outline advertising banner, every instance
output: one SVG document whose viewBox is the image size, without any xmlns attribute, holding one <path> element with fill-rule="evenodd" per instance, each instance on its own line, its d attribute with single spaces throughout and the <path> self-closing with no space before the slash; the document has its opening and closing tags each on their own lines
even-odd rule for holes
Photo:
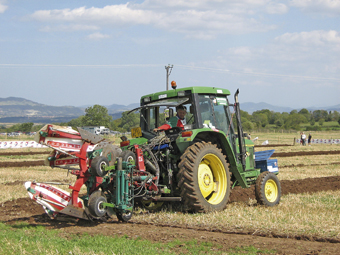
<svg viewBox="0 0 340 255">
<path fill-rule="evenodd" d="M 26 148 L 30 147 L 35 148 L 46 148 L 48 147 L 41 144 L 37 143 L 34 141 L 0 141 L 0 149 L 18 148 Z"/>
<path fill-rule="evenodd" d="M 311 144 L 340 144 L 340 139 L 311 139 Z M 301 143 L 301 139 L 296 139 L 296 142 L 297 144 Z M 306 143 L 308 143 L 308 140 L 306 140 Z"/>
</svg>

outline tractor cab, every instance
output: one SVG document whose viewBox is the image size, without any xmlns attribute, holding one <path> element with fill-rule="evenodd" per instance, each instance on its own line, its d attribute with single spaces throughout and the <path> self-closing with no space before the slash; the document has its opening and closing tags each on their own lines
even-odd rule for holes
<svg viewBox="0 0 340 255">
<path fill-rule="evenodd" d="M 169 195 L 176 197 L 181 196 L 190 206 L 195 211 L 221 210 L 226 204 L 230 189 L 236 186 L 247 188 L 256 182 L 263 171 L 268 174 L 267 168 L 270 156 L 266 156 L 266 160 L 263 164 L 264 167 L 262 171 L 260 165 L 256 163 L 256 155 L 254 151 L 254 144 L 243 131 L 241 122 L 238 95 L 239 91 L 235 92 L 233 105 L 229 101 L 230 92 L 226 89 L 211 87 L 188 87 L 175 89 L 142 96 L 139 107 L 130 112 L 140 110 L 140 127 L 132 130 L 132 139 L 121 143 L 121 150 L 137 151 L 140 147 L 144 153 L 145 165 L 148 172 L 152 172 L 159 176 L 159 183 L 168 183 L 167 188 L 161 190 L 169 190 Z M 279 202 L 278 189 L 272 193 L 277 195 L 270 204 L 275 204 Z M 192 201 L 192 191 L 199 195 Z M 274 178 L 277 184 L 274 174 L 270 173 L 270 178 Z M 144 160 L 139 155 L 135 160 Z M 185 110 L 184 116 L 179 112 Z M 186 178 L 194 175 L 194 179 Z M 183 183 L 188 184 L 184 188 Z"/>
<path fill-rule="evenodd" d="M 181 137 L 186 137 L 191 136 L 192 140 L 185 139 L 186 141 L 192 143 L 194 139 L 206 141 L 218 140 L 220 135 L 228 139 L 233 148 L 235 154 L 237 149 L 235 132 L 232 119 L 233 119 L 230 109 L 230 105 L 228 100 L 229 90 L 206 87 L 189 87 L 185 88 L 177 89 L 146 95 L 141 98 L 141 106 L 131 111 L 140 110 L 140 127 L 142 132 L 142 136 L 147 139 L 151 139 L 157 135 L 154 130 L 167 124 L 169 128 L 165 130 L 166 135 L 172 136 L 172 141 L 175 134 L 180 137 L 177 142 L 182 142 Z M 180 128 L 176 127 L 177 117 L 177 107 L 185 108 L 186 113 L 184 119 L 180 121 L 184 125 Z"/>
</svg>

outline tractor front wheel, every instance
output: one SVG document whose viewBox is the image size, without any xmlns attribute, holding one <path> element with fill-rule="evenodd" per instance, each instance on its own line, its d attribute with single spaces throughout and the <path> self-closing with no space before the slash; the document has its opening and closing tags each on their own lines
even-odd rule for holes
<svg viewBox="0 0 340 255">
<path fill-rule="evenodd" d="M 215 145 L 211 143 L 201 142 L 197 142 L 186 149 L 186 150 L 182 156 L 179 165 L 180 170 L 177 176 L 178 184 L 180 191 L 180 195 L 185 205 L 192 211 L 197 212 L 220 211 L 226 208 L 229 199 L 230 191 L 230 176 L 227 163 L 225 157 L 220 149 Z"/>
<path fill-rule="evenodd" d="M 269 207 L 279 204 L 281 196 L 281 187 L 280 182 L 277 176 L 271 172 L 265 171 L 260 174 L 256 181 L 255 188 L 255 194 L 257 202 L 262 205 L 271 206 Z"/>
</svg>

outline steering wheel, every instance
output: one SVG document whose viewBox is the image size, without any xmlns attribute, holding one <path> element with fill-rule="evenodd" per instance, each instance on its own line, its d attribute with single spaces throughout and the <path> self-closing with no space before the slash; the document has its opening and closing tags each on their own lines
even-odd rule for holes
<svg viewBox="0 0 340 255">
<path fill-rule="evenodd" d="M 171 134 L 169 135 L 176 134 L 180 134 L 178 133 L 182 132 L 182 128 L 180 127 L 174 127 L 168 130 L 165 130 L 165 134 L 167 135 Z"/>
</svg>

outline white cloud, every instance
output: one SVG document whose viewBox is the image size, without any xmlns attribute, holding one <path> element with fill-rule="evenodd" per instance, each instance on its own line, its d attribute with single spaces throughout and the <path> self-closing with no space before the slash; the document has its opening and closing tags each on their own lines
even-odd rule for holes
<svg viewBox="0 0 340 255">
<path fill-rule="evenodd" d="M 266 7 L 267 12 L 270 14 L 283 14 L 288 12 L 288 8 L 285 4 L 279 3 L 275 3 L 271 2 L 273 3 L 268 4 Z"/>
<path fill-rule="evenodd" d="M 290 0 L 290 5 L 293 6 L 301 8 L 306 11 L 319 13 L 334 14 L 340 14 L 340 0 Z"/>
<path fill-rule="evenodd" d="M 147 0 L 140 4 L 132 4 L 128 3 L 124 4 L 106 6 L 102 8 L 90 7 L 91 8 L 83 7 L 72 9 L 37 10 L 29 18 L 45 23 L 64 23 L 81 24 L 101 26 L 118 27 L 136 25 L 149 25 L 161 29 L 181 33 L 190 38 L 210 39 L 214 38 L 219 34 L 241 34 L 253 32 L 264 32 L 275 28 L 275 26 L 264 24 L 262 19 L 262 14 L 281 14 L 287 12 L 287 6 L 274 0 L 233 0 L 229 1 L 215 0 L 177 0 L 171 1 L 151 0 Z"/>
<path fill-rule="evenodd" d="M 121 5 L 116 5 L 106 6 L 102 8 L 98 8 L 92 7 L 90 8 L 82 7 L 71 10 L 72 9 L 50 10 L 41 10 L 34 12 L 30 17 L 34 19 L 40 21 L 45 21 L 82 22 L 90 22 L 109 23 L 118 25 L 121 24 L 146 24 L 150 23 L 152 19 L 158 18 L 159 20 L 159 15 L 155 15 L 149 11 L 141 10 L 137 10 L 131 9 L 128 5 L 130 4 L 123 4 Z"/>
<path fill-rule="evenodd" d="M 106 34 L 103 34 L 99 32 L 98 32 L 91 34 L 87 36 L 88 39 L 93 40 L 99 40 L 103 39 L 110 38 L 110 36 Z"/>
<path fill-rule="evenodd" d="M 69 24 L 71 25 L 66 25 L 48 26 L 42 27 L 39 31 L 43 32 L 62 31 L 69 32 L 80 31 L 84 31 L 99 30 L 100 28 L 100 27 L 93 25 L 74 24 Z"/>
<path fill-rule="evenodd" d="M 278 42 L 289 44 L 314 46 L 325 46 L 340 47 L 340 34 L 336 31 L 332 30 L 328 31 L 317 30 L 317 31 L 306 32 L 294 33 L 286 33 L 281 36 L 274 38 Z"/>
<path fill-rule="evenodd" d="M 0 14 L 5 12 L 8 8 L 9 7 L 0 2 Z"/>
<path fill-rule="evenodd" d="M 217 62 L 216 66 L 220 68 L 224 67 L 230 69 L 230 74 L 250 75 L 262 77 L 276 77 L 279 84 L 282 79 L 288 80 L 293 83 L 303 80 L 308 81 L 315 86 L 325 86 L 327 81 L 330 87 L 339 82 L 340 64 L 338 60 L 340 57 L 340 34 L 336 31 L 317 31 L 294 33 L 287 33 L 275 38 L 272 43 L 258 47 L 236 47 L 226 49 Z"/>
</svg>

